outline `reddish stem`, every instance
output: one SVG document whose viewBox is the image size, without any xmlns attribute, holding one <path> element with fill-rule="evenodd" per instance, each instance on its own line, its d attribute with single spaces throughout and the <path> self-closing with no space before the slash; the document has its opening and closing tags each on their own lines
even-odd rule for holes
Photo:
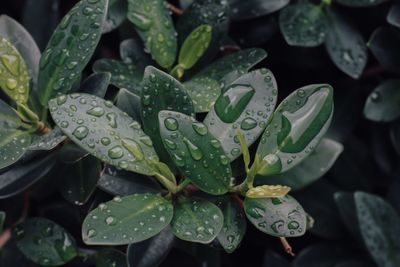
<svg viewBox="0 0 400 267">
<path fill-rule="evenodd" d="M 289 243 L 286 238 L 282 237 L 279 237 L 280 240 L 282 245 L 284 248 L 286 253 L 292 256 L 293 258 L 295 255 L 295 253 L 294 253 L 292 248 L 290 244 Z"/>
<path fill-rule="evenodd" d="M 181 16 L 183 14 L 183 10 L 169 3 L 168 5 L 168 9 L 173 13 L 178 16 Z"/>
</svg>

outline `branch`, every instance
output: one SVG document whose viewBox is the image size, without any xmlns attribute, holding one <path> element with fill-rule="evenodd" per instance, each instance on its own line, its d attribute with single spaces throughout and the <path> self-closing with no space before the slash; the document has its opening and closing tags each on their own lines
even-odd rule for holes
<svg viewBox="0 0 400 267">
<path fill-rule="evenodd" d="M 293 257 L 295 256 L 295 255 L 291 246 L 288 242 L 286 238 L 282 237 L 279 237 L 280 240 L 285 250 L 285 252 Z"/>
<path fill-rule="evenodd" d="M 167 6 L 169 10 L 173 13 L 178 16 L 181 16 L 183 14 L 183 10 L 177 7 L 176 6 L 169 3 L 168 2 L 168 6 Z"/>
</svg>

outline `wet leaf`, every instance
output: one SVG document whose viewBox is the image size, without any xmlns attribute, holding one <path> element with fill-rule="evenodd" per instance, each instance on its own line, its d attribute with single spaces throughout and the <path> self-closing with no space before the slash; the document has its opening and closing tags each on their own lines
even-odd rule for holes
<svg viewBox="0 0 400 267">
<path fill-rule="evenodd" d="M 14 47 L 12 43 L 4 38 L 5 37 L 0 36 L 0 86 L 7 95 L 12 99 L 18 103 L 22 103 L 23 104 L 27 103 L 29 94 L 29 76 L 27 67 L 25 62 L 18 50 Z"/>
<path fill-rule="evenodd" d="M 29 133 L 24 131 L 13 129 L 1 129 L 0 132 L 0 169 L 4 168 L 18 161 L 25 153 L 27 148 L 30 144 L 31 140 L 31 137 Z"/>
<path fill-rule="evenodd" d="M 285 172 L 297 165 L 313 151 L 318 144 L 328 128 L 332 119 L 333 109 L 333 89 L 328 85 L 322 83 L 317 85 L 309 85 L 296 90 L 283 100 L 276 110 L 271 121 L 265 130 L 258 147 L 257 152 L 266 164 L 258 173 L 262 175 L 271 175 Z"/>
<path fill-rule="evenodd" d="M 181 173 L 200 189 L 210 194 L 217 195 L 226 193 L 231 187 L 233 183 L 231 178 L 232 174 L 229 159 L 224 153 L 219 141 L 213 137 L 204 124 L 197 121 L 194 118 L 181 113 L 170 111 L 161 111 L 159 114 L 160 134 L 165 147 L 168 152 Z"/>
<path fill-rule="evenodd" d="M 151 59 L 148 53 L 146 53 L 142 43 L 141 40 L 137 39 L 126 39 L 120 43 L 120 56 L 123 62 L 127 64 L 133 64 L 138 67 L 136 68 L 141 71 L 141 74 L 143 74 L 145 67 L 149 65 L 153 65 L 154 63 Z"/>
<path fill-rule="evenodd" d="M 116 197 L 111 201 L 99 205 L 99 207 L 90 212 L 83 223 L 82 230 L 83 241 L 87 244 L 108 245 L 121 245 L 140 242 L 149 238 L 157 234 L 168 225 L 172 218 L 173 214 L 173 207 L 171 202 L 158 195 L 152 194 L 136 194 L 130 196 L 120 197 Z"/>
<path fill-rule="evenodd" d="M 13 109 L 5 102 L 0 99 L 0 128 L 2 131 L 8 129 L 15 129 L 19 128 L 22 124 L 21 120 L 17 114 L 14 109 Z"/>
<path fill-rule="evenodd" d="M 40 69 L 38 83 L 40 101 L 43 106 L 47 106 L 50 99 L 61 94 L 67 93 L 72 87 L 89 61 L 95 49 L 100 38 L 103 24 L 105 19 L 108 0 L 100 0 L 96 1 L 88 0 L 82 0 L 75 5 L 65 16 L 54 32 L 40 60 Z"/>
<path fill-rule="evenodd" d="M 266 57 L 266 52 L 261 49 L 256 48 L 250 49 L 243 50 L 222 58 L 210 65 L 197 74 L 189 81 L 184 83 L 184 85 L 193 102 L 196 112 L 205 112 L 209 111 L 221 93 L 222 89 L 228 84 L 224 78 L 229 74 L 230 78 L 229 82 L 234 81 Z"/>
<path fill-rule="evenodd" d="M 371 36 L 368 42 L 368 46 L 375 57 L 383 67 L 389 70 L 396 72 L 400 72 L 400 54 L 397 49 L 400 44 L 400 33 L 398 29 L 386 27 L 382 27 L 375 30 Z"/>
<path fill-rule="evenodd" d="M 241 148 L 239 140 L 237 136 L 237 128 L 243 133 L 247 146 L 253 144 L 261 134 L 267 125 L 273 112 L 277 99 L 277 85 L 273 75 L 268 69 L 259 69 L 251 72 L 242 76 L 229 85 L 219 97 L 216 101 L 215 104 L 204 120 L 204 124 L 208 127 L 210 132 L 216 139 L 220 141 L 223 149 L 231 161 L 241 155 Z"/>
<path fill-rule="evenodd" d="M 292 46 L 313 47 L 320 45 L 324 42 L 328 28 L 328 23 L 324 12 L 321 6 L 312 4 L 308 2 L 303 2 L 295 4 L 289 5 L 280 12 L 279 21 L 281 31 L 287 43 Z"/>
<path fill-rule="evenodd" d="M 174 235 L 180 239 L 192 242 L 204 243 L 205 244 L 209 243 L 218 235 L 222 228 L 223 224 L 223 214 L 217 206 L 208 201 L 198 198 L 190 198 L 181 199 L 175 207 L 175 212 L 171 224 Z"/>
<path fill-rule="evenodd" d="M 365 7 L 378 5 L 387 1 L 388 0 L 334 0 L 337 2 L 343 5 L 353 7 Z"/>
<path fill-rule="evenodd" d="M 400 217 L 391 205 L 378 196 L 362 192 L 356 192 L 354 196 L 358 220 L 362 236 L 370 254 L 378 265 L 382 267 L 392 267 L 399 266 L 400 262 L 400 256 L 398 252 L 400 249 L 400 240 L 397 238 L 400 233 Z"/>
<path fill-rule="evenodd" d="M 246 192 L 246 197 L 251 198 L 265 198 L 280 197 L 284 197 L 291 189 L 291 188 L 287 186 L 277 185 L 261 185 L 263 186 L 259 186 L 251 188 Z"/>
<path fill-rule="evenodd" d="M 128 0 L 128 12 L 127 17 L 136 27 L 137 32 L 145 43 L 147 49 L 151 54 L 153 59 L 163 68 L 168 68 L 172 66 L 175 61 L 177 50 L 177 43 L 173 23 L 167 8 L 167 3 L 163 0 L 152 0 L 151 3 L 145 0 Z"/>
<path fill-rule="evenodd" d="M 266 1 L 262 0 L 249 0 L 245 1 L 237 0 L 229 0 L 232 11 L 232 18 L 235 20 L 244 20 L 253 19 L 258 17 L 267 15 L 276 11 L 286 6 L 291 0 L 270 0 Z"/>
<path fill-rule="evenodd" d="M 16 244 L 20 251 L 29 259 L 43 266 L 54 266 L 61 265 L 73 259 L 77 254 L 76 244 L 74 238 L 62 227 L 50 220 L 44 218 L 40 218 L 31 218 L 21 224 L 16 226 L 13 230 L 13 237 L 17 240 Z"/>
<path fill-rule="evenodd" d="M 103 25 L 102 34 L 107 33 L 112 31 L 119 27 L 124 21 L 126 17 L 127 9 L 127 4 L 126 0 L 109 0 L 108 4 L 107 15 L 105 21 Z"/>
<path fill-rule="evenodd" d="M 397 3 L 393 4 L 389 11 L 388 15 L 387 16 L 387 22 L 397 27 L 400 27 L 400 4 L 395 4 Z"/>
<path fill-rule="evenodd" d="M 296 200 L 289 195 L 287 195 L 281 198 L 265 198 L 257 199 L 245 197 L 244 208 L 247 217 L 254 226 L 259 230 L 272 236 L 285 237 L 291 237 L 300 236 L 304 234 L 306 230 L 306 214 L 304 210 Z"/>
<path fill-rule="evenodd" d="M 96 256 L 96 267 L 126 267 L 128 266 L 127 262 L 126 255 L 118 250 L 114 249 L 101 249 Z"/>
<path fill-rule="evenodd" d="M 120 89 L 117 95 L 116 100 L 116 106 L 126 113 L 135 120 L 137 121 L 141 121 L 141 100 L 139 96 L 125 89 Z"/>
<path fill-rule="evenodd" d="M 104 100 L 95 96 L 86 94 L 73 94 L 69 95 L 62 95 L 49 101 L 49 105 L 51 113 L 55 122 L 68 137 L 82 148 L 101 160 L 123 169 L 144 174 L 150 175 L 154 174 L 154 170 L 151 164 L 151 160 L 157 160 L 157 156 L 152 145 L 148 142 L 149 138 L 141 129 L 140 124 L 116 107 L 109 101 Z"/>
<path fill-rule="evenodd" d="M 327 15 L 329 19 L 330 29 L 326 35 L 325 46 L 328 53 L 334 64 L 342 71 L 353 78 L 358 79 L 362 73 L 367 63 L 367 49 L 363 37 L 355 27 L 351 25 L 349 21 L 331 9 L 327 10 Z"/>
<path fill-rule="evenodd" d="M 39 135 L 32 135 L 32 141 L 28 148 L 26 149 L 31 150 L 51 150 L 53 149 L 66 139 L 66 137 L 63 133 L 59 127 L 56 127 L 48 133 L 47 134 Z"/>
<path fill-rule="evenodd" d="M 110 84 L 111 74 L 107 72 L 98 72 L 100 73 L 95 73 L 91 75 L 83 81 L 79 89 L 79 92 L 95 95 L 99 97 L 104 98 L 106 94 L 109 84 Z"/>
</svg>

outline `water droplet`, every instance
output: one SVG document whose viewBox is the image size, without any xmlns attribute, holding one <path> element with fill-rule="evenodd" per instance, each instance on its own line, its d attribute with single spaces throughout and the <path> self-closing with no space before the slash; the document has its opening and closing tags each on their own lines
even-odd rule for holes
<svg viewBox="0 0 400 267">
<path fill-rule="evenodd" d="M 299 97 L 301 98 L 305 96 L 305 91 L 302 89 L 297 90 L 297 93 L 296 93 L 298 97 Z"/>
<path fill-rule="evenodd" d="M 117 221 L 116 221 L 115 217 L 111 216 L 107 216 L 105 220 L 106 224 L 110 226 L 111 225 L 115 225 Z"/>
<path fill-rule="evenodd" d="M 153 146 L 153 143 L 150 137 L 146 135 L 139 137 L 139 140 L 144 144 L 150 147 Z"/>
<path fill-rule="evenodd" d="M 86 113 L 93 116 L 100 117 L 105 113 L 104 109 L 102 107 L 96 106 L 98 107 L 94 107 L 87 111 Z"/>
<path fill-rule="evenodd" d="M 378 92 L 372 92 L 370 98 L 371 96 L 371 100 L 374 102 L 378 102 L 380 99 L 380 93 Z"/>
<path fill-rule="evenodd" d="M 113 112 L 109 113 L 106 116 L 109 125 L 114 128 L 117 128 L 117 115 Z"/>
<path fill-rule="evenodd" d="M 96 236 L 97 233 L 96 230 L 92 229 L 89 229 L 87 232 L 87 236 L 88 238 L 92 238 L 92 237 Z"/>
<path fill-rule="evenodd" d="M 102 139 L 100 140 L 103 145 L 108 146 L 111 142 L 110 138 L 106 137 L 102 137 L 104 138 L 100 138 Z"/>
<path fill-rule="evenodd" d="M 140 146 L 136 141 L 129 139 L 123 139 L 122 141 L 122 145 L 138 160 L 140 161 L 144 159 L 144 154 Z"/>
<path fill-rule="evenodd" d="M 121 158 L 124 154 L 124 152 L 121 146 L 118 145 L 108 150 L 108 156 L 112 159 L 117 159 Z"/>
<path fill-rule="evenodd" d="M 213 139 L 211 141 L 211 145 L 215 148 L 220 148 L 221 146 L 221 144 L 219 140 Z"/>
<path fill-rule="evenodd" d="M 85 126 L 81 126 L 77 127 L 74 131 L 73 134 L 78 140 L 82 140 L 88 135 L 89 131 L 89 129 Z"/>
<path fill-rule="evenodd" d="M 187 148 L 188 149 L 191 156 L 194 160 L 198 160 L 202 159 L 203 155 L 202 151 L 194 144 L 189 140 L 186 138 L 183 139 L 183 140 Z"/>
<path fill-rule="evenodd" d="M 257 121 L 252 118 L 249 117 L 242 120 L 241 125 L 241 129 L 246 130 L 250 130 L 256 127 L 257 125 Z"/>
<path fill-rule="evenodd" d="M 227 165 L 229 162 L 229 158 L 227 156 L 223 155 L 221 155 L 220 158 L 220 160 L 223 165 Z"/>
<path fill-rule="evenodd" d="M 128 17 L 135 25 L 135 26 L 139 28 L 140 30 L 145 31 L 149 30 L 152 24 L 152 20 L 147 16 L 144 14 L 135 11 L 130 13 L 129 13 Z"/>
<path fill-rule="evenodd" d="M 202 123 L 198 122 L 196 122 L 192 124 L 192 126 L 195 132 L 198 134 L 203 136 L 207 134 L 208 130 L 206 126 Z"/>
<path fill-rule="evenodd" d="M 1 61 L 8 71 L 15 76 L 18 76 L 19 74 L 19 58 L 16 56 L 14 55 L 4 54 L 0 56 Z"/>
<path fill-rule="evenodd" d="M 164 122 L 165 126 L 168 130 L 173 131 L 177 130 L 179 125 L 178 124 L 177 120 L 173 118 L 166 118 Z"/>
<path fill-rule="evenodd" d="M 18 84 L 18 82 L 16 80 L 12 78 L 8 78 L 6 82 L 6 85 L 9 90 L 11 90 L 15 89 Z"/>
<path fill-rule="evenodd" d="M 177 155 L 178 154 L 173 154 L 173 158 L 175 163 L 178 167 L 182 167 L 186 164 L 185 163 L 184 159 Z"/>
<path fill-rule="evenodd" d="M 174 150 L 175 150 L 177 146 L 175 142 L 171 140 L 167 139 L 164 139 L 164 142 L 169 149 Z"/>
<path fill-rule="evenodd" d="M 70 124 L 66 121 L 62 121 L 60 124 L 61 127 L 63 128 L 67 128 L 69 125 Z"/>
<path fill-rule="evenodd" d="M 62 49 L 54 58 L 54 63 L 58 66 L 63 66 L 61 65 L 65 64 L 66 60 L 69 58 L 70 54 L 69 55 L 69 50 L 65 49 Z"/>
</svg>

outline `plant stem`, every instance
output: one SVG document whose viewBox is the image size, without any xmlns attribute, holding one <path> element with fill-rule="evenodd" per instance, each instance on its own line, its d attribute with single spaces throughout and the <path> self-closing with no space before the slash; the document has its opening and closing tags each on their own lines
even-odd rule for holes
<svg viewBox="0 0 400 267">
<path fill-rule="evenodd" d="M 170 192 L 174 194 L 176 193 L 178 187 L 167 178 L 161 174 L 159 173 L 155 173 L 154 175 L 161 184 Z"/>
<path fill-rule="evenodd" d="M 173 13 L 176 15 L 181 16 L 183 14 L 183 10 L 177 7 L 176 6 L 169 3 L 168 4 L 168 9 Z"/>
<path fill-rule="evenodd" d="M 186 178 L 183 178 L 185 179 L 181 181 L 177 187 L 175 194 L 176 193 L 177 193 L 181 191 L 186 188 L 186 186 L 190 184 L 190 180 Z"/>
<path fill-rule="evenodd" d="M 295 255 L 291 246 L 285 237 L 279 237 L 280 240 L 282 245 L 284 248 L 286 253 L 294 257 Z"/>
</svg>

